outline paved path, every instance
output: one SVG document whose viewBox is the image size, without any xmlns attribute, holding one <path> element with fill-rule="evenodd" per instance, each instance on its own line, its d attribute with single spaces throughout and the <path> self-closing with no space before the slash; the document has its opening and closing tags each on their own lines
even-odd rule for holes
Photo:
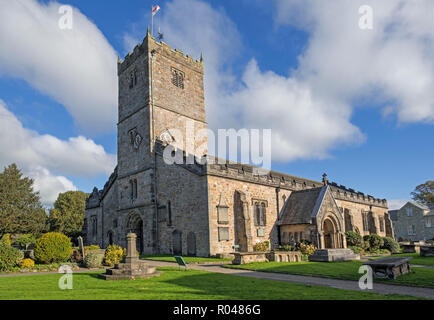
<svg viewBox="0 0 434 320">
<path fill-rule="evenodd" d="M 224 268 L 220 265 L 197 265 L 189 264 L 190 269 L 207 271 L 225 274 L 254 278 L 297 283 L 301 283 L 307 285 L 311 285 L 324 286 L 341 289 L 354 290 L 359 291 L 358 281 L 346 280 L 306 276 L 294 275 L 275 273 L 259 272 L 248 270 L 234 269 Z M 381 294 L 395 294 L 434 299 L 434 289 L 385 284 L 379 283 L 373 283 L 373 290 L 366 290 L 369 292 L 373 292 Z M 176 263 L 155 261 L 146 260 L 150 265 L 163 267 L 164 266 L 176 266 Z"/>
</svg>

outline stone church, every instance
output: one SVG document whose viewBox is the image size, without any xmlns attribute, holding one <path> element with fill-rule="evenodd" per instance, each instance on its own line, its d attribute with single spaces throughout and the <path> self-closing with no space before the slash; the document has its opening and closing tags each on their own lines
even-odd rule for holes
<svg viewBox="0 0 434 320">
<path fill-rule="evenodd" d="M 137 234 L 137 248 L 142 253 L 178 254 L 196 256 L 215 256 L 224 255 L 237 251 L 244 252 L 253 250 L 253 246 L 258 242 L 269 241 L 271 248 L 304 240 L 311 241 L 319 248 L 346 248 L 345 231 L 352 230 L 362 235 L 374 233 L 384 236 L 394 236 L 386 200 L 373 197 L 338 184 L 329 182 L 324 174 L 322 181 L 315 181 L 272 171 L 265 175 L 258 175 L 252 166 L 225 161 L 216 163 L 196 161 L 179 164 L 168 164 L 164 159 L 164 151 L 168 144 L 174 148 L 172 152 L 186 149 L 185 143 L 172 137 L 170 129 L 176 128 L 187 134 L 194 123 L 194 134 L 207 127 L 204 94 L 204 67 L 202 58 L 198 61 L 167 45 L 154 39 L 148 31 L 147 36 L 123 61 L 118 61 L 119 94 L 118 133 L 118 165 L 101 191 L 95 188 L 86 202 L 86 212 L 83 232 L 87 244 L 98 244 L 103 248 L 112 243 L 125 246 L 125 236 L 129 231 Z M 193 141 L 196 148 L 206 143 L 206 137 L 201 141 Z M 192 155 L 183 151 L 184 160 Z"/>
</svg>

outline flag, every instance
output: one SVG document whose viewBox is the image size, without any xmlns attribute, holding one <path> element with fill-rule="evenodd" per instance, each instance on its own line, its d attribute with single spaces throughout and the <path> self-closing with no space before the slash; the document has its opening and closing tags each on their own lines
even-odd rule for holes
<svg viewBox="0 0 434 320">
<path fill-rule="evenodd" d="M 152 16 L 156 16 L 155 15 L 160 9 L 160 8 L 157 4 L 156 6 L 152 8 Z"/>
</svg>

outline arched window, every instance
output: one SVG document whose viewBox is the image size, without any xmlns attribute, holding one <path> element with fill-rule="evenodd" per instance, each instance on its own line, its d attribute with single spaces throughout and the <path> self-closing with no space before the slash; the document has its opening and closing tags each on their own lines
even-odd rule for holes
<svg viewBox="0 0 434 320">
<path fill-rule="evenodd" d="M 254 211 L 255 225 L 258 226 L 265 226 L 266 224 L 266 204 L 263 202 L 255 202 L 254 205 Z"/>
<path fill-rule="evenodd" d="M 179 88 L 184 89 L 184 73 L 179 70 L 172 68 L 172 84 L 178 87 Z"/>
</svg>

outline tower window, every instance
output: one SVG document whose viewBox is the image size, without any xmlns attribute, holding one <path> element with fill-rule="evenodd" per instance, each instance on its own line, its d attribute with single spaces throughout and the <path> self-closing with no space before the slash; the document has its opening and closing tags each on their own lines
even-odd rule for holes
<svg viewBox="0 0 434 320">
<path fill-rule="evenodd" d="M 135 70 L 131 72 L 129 82 L 129 88 L 131 89 L 135 86 L 137 85 L 137 71 Z"/>
<path fill-rule="evenodd" d="M 184 73 L 179 70 L 172 68 L 172 84 L 178 87 L 179 88 L 184 89 L 184 77 L 185 79 Z"/>
</svg>

